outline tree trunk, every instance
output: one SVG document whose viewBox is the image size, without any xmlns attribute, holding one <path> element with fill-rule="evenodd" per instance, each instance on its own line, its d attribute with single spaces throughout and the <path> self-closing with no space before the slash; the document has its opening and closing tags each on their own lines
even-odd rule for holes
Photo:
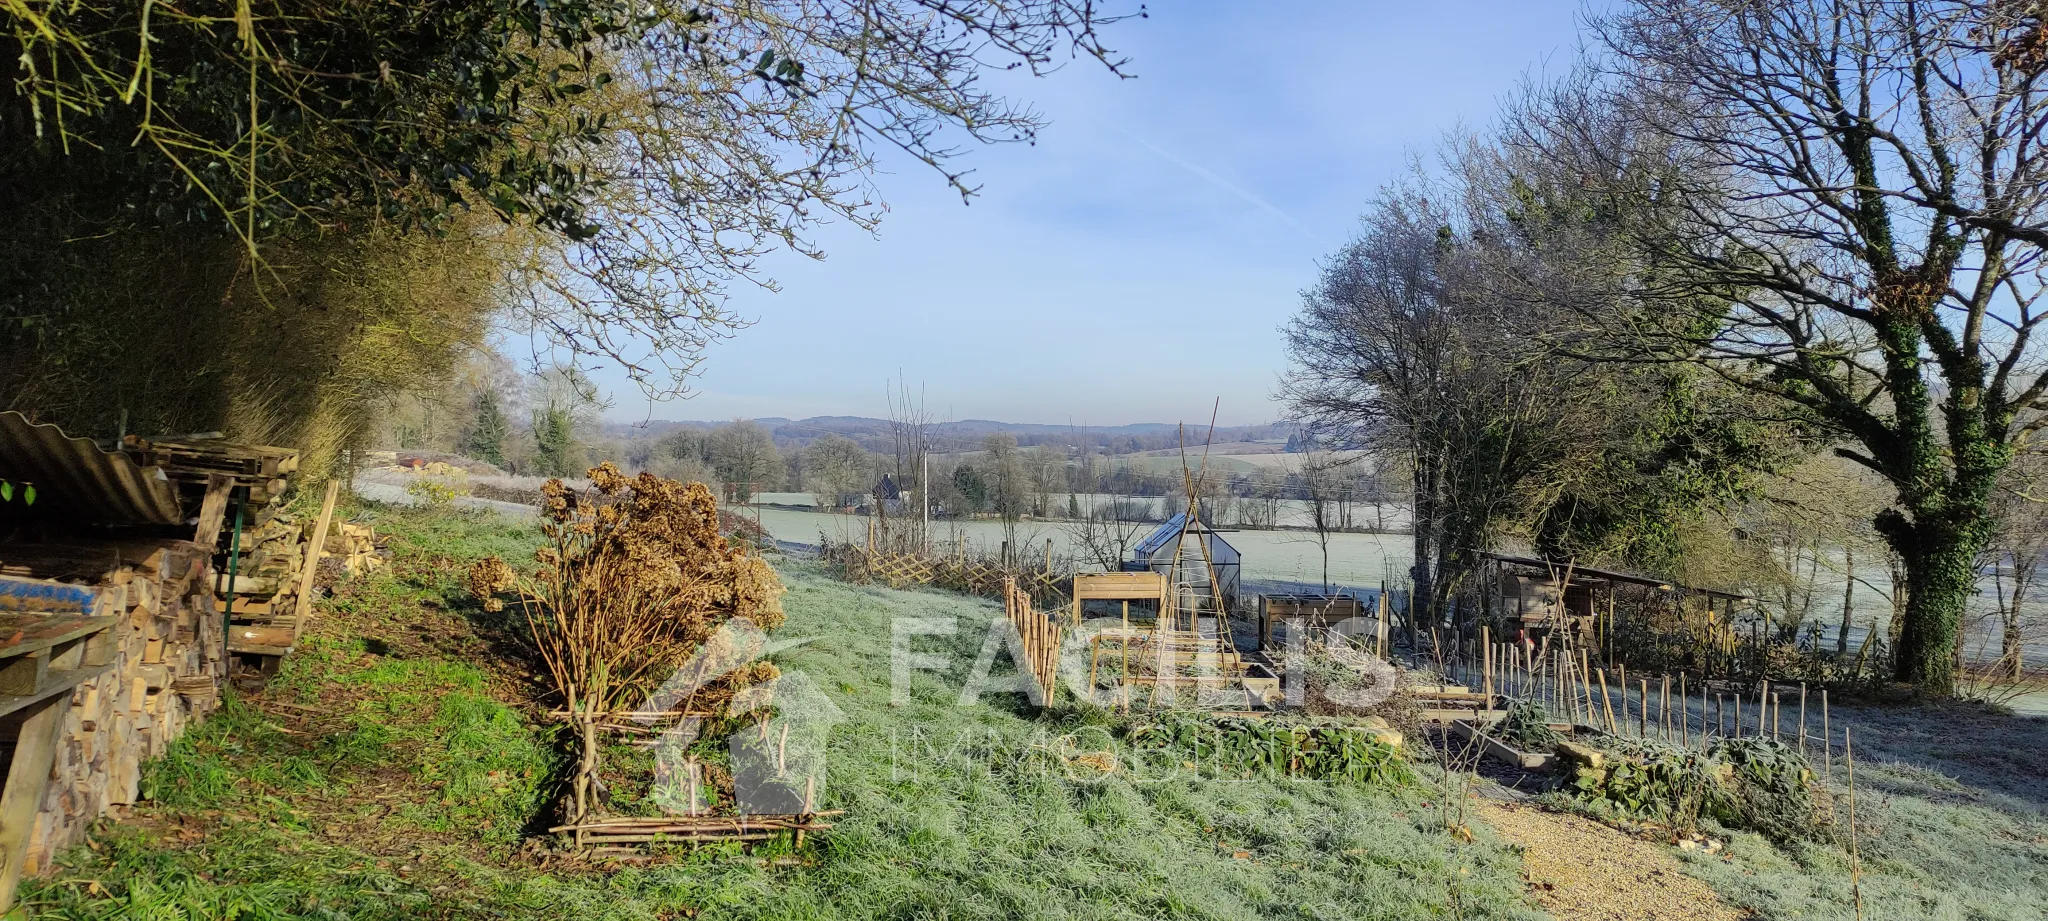
<svg viewBox="0 0 2048 921">
<path fill-rule="evenodd" d="M 1408 616 L 1411 643 L 1416 639 L 1413 632 L 1419 616 L 1426 616 L 1429 612 L 1418 610 L 1429 603 L 1425 600 L 1433 597 L 1432 586 L 1433 564 L 1436 558 L 1436 486 L 1431 460 L 1418 450 L 1414 457 L 1414 489 L 1411 507 L 1411 528 L 1413 556 Z"/>
<path fill-rule="evenodd" d="M 1853 548 L 1845 549 L 1845 567 L 1846 575 L 1841 626 L 1838 632 L 1836 644 L 1836 653 L 1838 659 L 1846 656 L 1849 642 L 1849 633 L 1853 625 L 1853 603 L 1855 583 L 1855 565 Z"/>
<path fill-rule="evenodd" d="M 2029 553 L 2012 553 L 2012 589 L 2002 619 L 2002 630 L 1999 661 L 2001 672 L 2010 678 L 2018 678 L 2023 670 L 2023 602 L 2031 588 L 2038 558 Z"/>
<path fill-rule="evenodd" d="M 1902 559 L 1906 577 L 1906 597 L 1894 660 L 1894 674 L 1897 681 L 1907 682 L 1936 697 L 1953 697 L 1955 686 L 1956 646 L 1967 602 L 1976 590 L 1976 562 L 1988 541 L 1987 529 L 1976 523 L 1962 527 L 1943 523 L 1907 525 L 1895 517 L 1889 527 L 1880 526 Z"/>
</svg>

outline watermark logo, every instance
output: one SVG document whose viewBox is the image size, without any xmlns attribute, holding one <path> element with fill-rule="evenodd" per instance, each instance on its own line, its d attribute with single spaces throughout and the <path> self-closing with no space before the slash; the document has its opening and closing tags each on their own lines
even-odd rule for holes
<svg viewBox="0 0 2048 921">
<path fill-rule="evenodd" d="M 774 642 L 748 619 L 737 618 L 725 624 L 634 713 L 636 721 L 649 725 L 678 710 L 681 716 L 660 735 L 655 746 L 654 802 L 671 814 L 696 815 L 715 807 L 728 784 L 734 812 L 744 815 L 785 815 L 812 812 L 825 793 L 827 740 L 833 725 L 843 720 L 843 713 L 809 676 L 799 671 L 778 672 L 766 680 L 745 682 L 724 705 L 725 718 L 742 720 L 756 714 L 763 716 L 726 737 L 727 763 L 715 767 L 691 753 L 712 713 L 693 707 L 699 699 L 723 692 L 732 677 L 749 678 L 769 655 L 804 645 L 808 640 Z M 719 783 L 716 772 L 729 774 L 729 784 Z"/>
</svg>

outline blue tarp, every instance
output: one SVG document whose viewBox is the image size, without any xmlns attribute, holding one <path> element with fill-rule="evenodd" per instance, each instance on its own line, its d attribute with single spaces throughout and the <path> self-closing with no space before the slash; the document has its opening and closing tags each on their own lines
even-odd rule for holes
<svg viewBox="0 0 2048 921">
<path fill-rule="evenodd" d="M 0 611 L 21 611 L 91 615 L 97 595 L 93 588 L 36 580 L 19 579 L 0 576 Z"/>
</svg>

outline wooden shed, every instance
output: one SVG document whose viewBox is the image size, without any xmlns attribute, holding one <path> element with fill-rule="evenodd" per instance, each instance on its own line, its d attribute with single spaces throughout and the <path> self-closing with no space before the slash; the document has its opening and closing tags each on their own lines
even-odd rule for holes
<svg viewBox="0 0 2048 921">
<path fill-rule="evenodd" d="M 1611 613 L 1615 590 L 1626 585 L 1704 601 L 1710 607 L 1718 604 L 1730 609 L 1748 595 L 1679 584 L 1649 576 L 1522 555 L 1483 552 L 1479 555 L 1482 569 L 1483 605 L 1510 630 L 1520 629 L 1536 636 L 1545 633 L 1570 633 L 1580 642 L 1593 643 L 1601 618 Z"/>
</svg>

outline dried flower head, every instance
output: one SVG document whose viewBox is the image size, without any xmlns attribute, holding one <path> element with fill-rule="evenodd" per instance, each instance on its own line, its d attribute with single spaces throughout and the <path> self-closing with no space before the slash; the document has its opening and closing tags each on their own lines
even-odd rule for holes
<svg viewBox="0 0 2048 921">
<path fill-rule="evenodd" d="M 560 523 L 569 521 L 576 511 L 576 494 L 558 478 L 550 478 L 541 488 L 543 499 L 543 516 L 550 521 Z"/>
<path fill-rule="evenodd" d="M 496 612 L 503 610 L 504 604 L 498 595 L 515 587 L 517 583 L 517 576 L 513 569 L 498 557 L 488 557 L 473 563 L 468 574 L 469 591 L 483 601 L 486 611 Z"/>
</svg>

